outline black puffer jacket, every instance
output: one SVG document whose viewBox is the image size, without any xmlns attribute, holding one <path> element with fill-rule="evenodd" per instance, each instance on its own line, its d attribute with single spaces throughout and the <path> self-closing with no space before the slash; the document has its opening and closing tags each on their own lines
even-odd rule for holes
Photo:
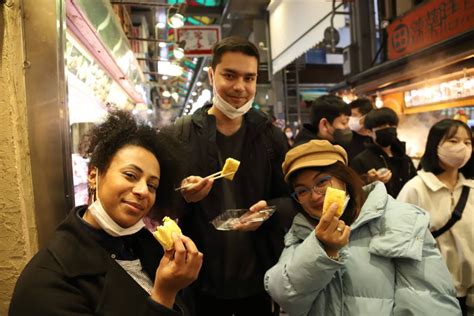
<svg viewBox="0 0 474 316">
<path fill-rule="evenodd" d="M 405 154 L 404 143 L 398 142 L 392 146 L 393 157 L 389 157 L 380 147 L 374 144 L 370 144 L 365 150 L 350 161 L 350 165 L 355 171 L 361 175 L 364 180 L 366 179 L 365 174 L 371 169 L 377 170 L 381 168 L 386 168 L 391 170 L 392 176 L 390 180 L 385 184 L 387 191 L 395 199 L 405 183 L 416 175 L 416 170 L 413 163 L 410 158 Z"/>
</svg>

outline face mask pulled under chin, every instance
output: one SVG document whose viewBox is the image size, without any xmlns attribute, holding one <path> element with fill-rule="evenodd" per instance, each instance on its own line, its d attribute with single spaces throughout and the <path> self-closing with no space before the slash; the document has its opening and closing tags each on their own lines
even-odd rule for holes
<svg viewBox="0 0 474 316">
<path fill-rule="evenodd" d="M 238 108 L 236 108 L 223 99 L 217 92 L 214 88 L 213 105 L 226 116 L 230 119 L 234 119 L 242 116 L 250 110 L 254 100 L 254 98 L 252 98 L 247 102 L 245 104 Z"/>
<path fill-rule="evenodd" d="M 449 166 L 453 168 L 459 169 L 463 167 L 467 163 L 470 158 L 472 154 L 472 147 L 468 146 L 463 143 L 459 143 L 454 145 L 451 145 L 445 142 L 445 143 L 438 145 L 438 157 L 440 161 Z"/>
<path fill-rule="evenodd" d="M 103 207 L 98 197 L 99 184 L 98 180 L 98 171 L 97 169 L 96 178 L 96 191 L 94 195 L 94 202 L 88 206 L 88 210 L 99 226 L 106 232 L 110 235 L 115 237 L 131 235 L 137 232 L 142 229 L 145 225 L 141 218 L 137 223 L 130 227 L 124 228 L 119 225 L 111 218 Z"/>
</svg>

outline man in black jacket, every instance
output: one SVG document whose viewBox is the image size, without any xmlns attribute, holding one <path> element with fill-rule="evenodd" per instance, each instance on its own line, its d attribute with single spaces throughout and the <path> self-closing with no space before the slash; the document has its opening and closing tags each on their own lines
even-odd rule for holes
<svg viewBox="0 0 474 316">
<path fill-rule="evenodd" d="M 345 148 L 350 144 L 352 137 L 352 132 L 349 128 L 348 124 L 351 113 L 350 107 L 340 97 L 333 95 L 325 95 L 316 99 L 311 106 L 311 124 L 304 124 L 300 133 L 295 137 L 294 146 L 302 144 L 314 139 L 322 139 L 330 141 L 331 143 L 340 145 Z"/>
<path fill-rule="evenodd" d="M 349 119 L 349 127 L 353 132 L 353 136 L 350 145 L 346 149 L 348 155 L 349 161 L 356 157 L 360 153 L 366 149 L 366 147 L 372 143 L 372 139 L 368 136 L 368 132 L 364 125 L 365 117 L 372 109 L 373 111 L 373 106 L 370 100 L 366 98 L 360 98 L 353 101 L 349 104 L 351 109 L 351 115 Z"/>
<path fill-rule="evenodd" d="M 350 161 L 350 166 L 363 177 L 366 183 L 370 183 L 374 181 L 382 181 L 385 185 L 389 194 L 396 197 L 405 183 L 416 175 L 416 170 L 410 158 L 405 154 L 405 145 L 397 137 L 397 128 L 399 121 L 397 114 L 391 108 L 382 108 L 373 110 L 367 114 L 364 125 L 368 132 L 374 143 L 365 150 Z"/>
<path fill-rule="evenodd" d="M 263 113 L 252 108 L 256 87 L 259 53 L 253 44 L 243 38 L 229 37 L 216 44 L 209 76 L 214 92 L 213 102 L 197 110 L 188 121 L 181 119 L 182 128 L 174 127 L 180 137 L 189 147 L 189 176 L 183 180 L 182 185 L 192 185 L 180 191 L 182 198 L 186 202 L 184 214 L 180 222 L 184 233 L 190 235 L 204 254 L 203 268 L 194 287 L 197 315 L 272 315 L 272 301 L 263 288 L 263 274 L 277 261 L 283 247 L 285 228 L 290 226 L 292 215 L 282 216 L 293 207 L 289 198 L 279 200 L 288 203 L 288 207 L 279 207 L 274 215 L 264 222 L 242 224 L 229 231 L 217 231 L 209 222 L 228 209 L 248 209 L 252 212 L 257 212 L 270 204 L 277 204 L 273 199 L 288 195 L 288 190 L 283 178 L 281 167 L 288 146 L 282 132 L 272 124 L 271 119 Z M 225 160 L 230 157 L 239 160 L 240 166 L 232 181 L 225 179 L 214 180 L 206 177 L 222 169 Z"/>
</svg>

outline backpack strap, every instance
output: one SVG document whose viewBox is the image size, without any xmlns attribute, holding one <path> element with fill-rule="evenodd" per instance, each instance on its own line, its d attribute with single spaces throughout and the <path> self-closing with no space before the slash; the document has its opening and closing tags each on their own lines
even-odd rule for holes
<svg viewBox="0 0 474 316">
<path fill-rule="evenodd" d="M 188 143 L 190 140 L 192 117 L 191 115 L 186 115 L 177 119 L 175 123 L 175 136 L 182 141 Z"/>
<path fill-rule="evenodd" d="M 432 232 L 433 237 L 437 238 L 438 237 L 451 228 L 455 223 L 461 219 L 467 200 L 470 189 L 469 187 L 465 186 L 463 186 L 462 192 L 460 198 L 453 211 L 451 217 L 448 221 L 444 226 L 437 230 Z"/>
<path fill-rule="evenodd" d="M 274 149 L 272 145 L 273 135 L 272 126 L 268 126 L 270 127 L 265 128 L 264 136 L 262 137 L 263 141 L 269 160 L 271 161 L 275 158 L 275 154 Z"/>
</svg>

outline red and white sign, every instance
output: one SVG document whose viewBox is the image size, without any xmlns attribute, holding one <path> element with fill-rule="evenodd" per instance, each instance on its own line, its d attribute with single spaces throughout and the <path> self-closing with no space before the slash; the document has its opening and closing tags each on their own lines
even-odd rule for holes
<svg viewBox="0 0 474 316">
<path fill-rule="evenodd" d="M 212 49 L 215 43 L 221 40 L 221 33 L 220 26 L 211 25 L 209 26 L 184 26 L 181 28 L 175 30 L 176 43 L 180 43 L 183 41 L 185 41 L 184 51 L 186 56 L 212 56 Z"/>
<path fill-rule="evenodd" d="M 393 21 L 387 28 L 388 34 L 388 56 L 390 60 L 396 59 L 407 55 L 428 47 L 455 36 L 471 30 L 474 26 L 474 1 L 462 0 L 433 0 L 423 4 L 399 18 Z"/>
</svg>

